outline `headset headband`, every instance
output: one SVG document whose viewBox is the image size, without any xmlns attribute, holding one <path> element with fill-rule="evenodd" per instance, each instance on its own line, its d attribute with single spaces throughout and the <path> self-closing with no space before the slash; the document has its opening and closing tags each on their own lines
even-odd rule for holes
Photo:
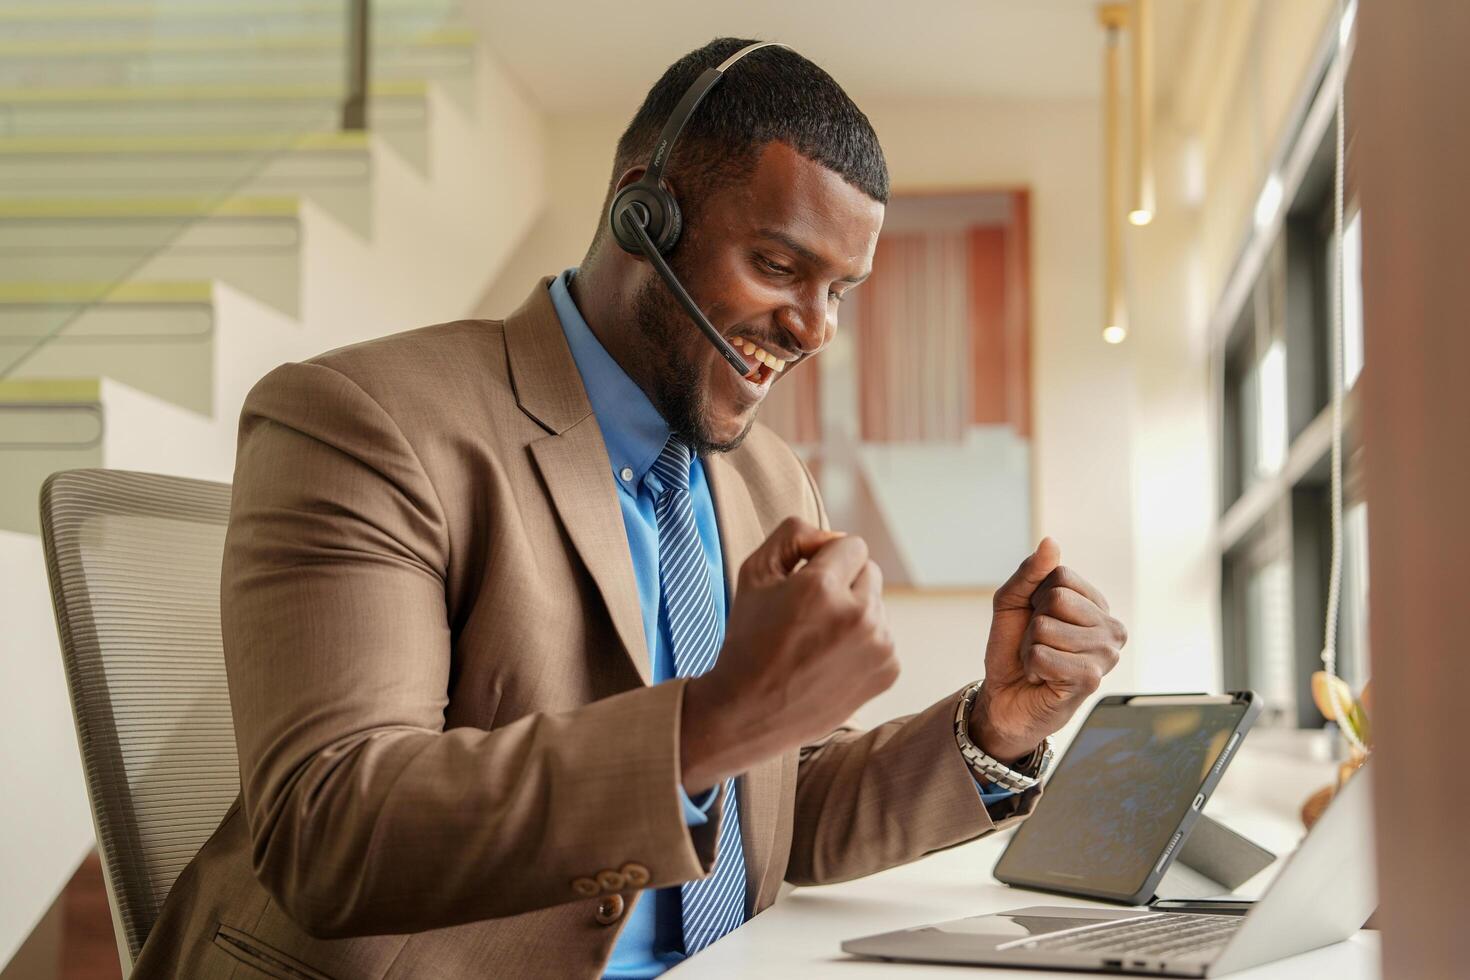
<svg viewBox="0 0 1470 980">
<path fill-rule="evenodd" d="M 780 42 L 755 42 L 734 53 L 718 66 L 704 71 L 694 84 L 689 88 L 676 106 L 662 130 L 643 180 L 657 188 L 664 167 L 672 150 L 674 143 L 684 126 L 704 97 L 730 67 L 747 55 L 766 46 L 790 47 Z"/>
</svg>

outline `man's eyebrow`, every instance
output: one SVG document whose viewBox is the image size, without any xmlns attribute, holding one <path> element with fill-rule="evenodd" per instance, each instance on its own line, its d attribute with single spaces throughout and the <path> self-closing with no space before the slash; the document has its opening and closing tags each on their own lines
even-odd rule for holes
<svg viewBox="0 0 1470 980">
<path fill-rule="evenodd" d="M 759 237 L 770 239 L 780 243 L 813 265 L 824 265 L 825 261 L 818 253 L 803 243 L 781 230 L 772 228 L 760 228 L 754 233 Z M 850 276 L 842 277 L 839 281 L 857 284 L 865 280 L 871 273 L 866 273 L 860 276 Z"/>
</svg>

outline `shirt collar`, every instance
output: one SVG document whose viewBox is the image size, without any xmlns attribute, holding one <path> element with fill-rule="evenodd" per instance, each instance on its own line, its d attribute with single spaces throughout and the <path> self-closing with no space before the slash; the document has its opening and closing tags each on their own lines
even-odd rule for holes
<svg viewBox="0 0 1470 980">
<path fill-rule="evenodd" d="M 550 295 L 609 454 L 616 482 L 627 492 L 634 493 L 663 449 L 670 434 L 669 427 L 647 396 L 606 350 L 583 318 L 570 294 L 569 285 L 577 270 L 574 266 L 556 277 L 549 286 Z M 631 471 L 631 479 L 624 479 L 624 469 Z"/>
</svg>

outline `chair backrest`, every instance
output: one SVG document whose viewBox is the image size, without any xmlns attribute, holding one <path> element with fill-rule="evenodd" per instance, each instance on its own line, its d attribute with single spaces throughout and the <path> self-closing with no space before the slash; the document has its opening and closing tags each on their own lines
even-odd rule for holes
<svg viewBox="0 0 1470 980">
<path fill-rule="evenodd" d="M 238 764 L 221 641 L 219 609 L 220 569 L 230 501 L 229 484 L 134 472 L 82 468 L 54 473 L 43 484 L 40 501 L 43 544 L 68 686 L 122 964 L 127 974 L 179 873 L 217 827 L 239 792 Z"/>
</svg>

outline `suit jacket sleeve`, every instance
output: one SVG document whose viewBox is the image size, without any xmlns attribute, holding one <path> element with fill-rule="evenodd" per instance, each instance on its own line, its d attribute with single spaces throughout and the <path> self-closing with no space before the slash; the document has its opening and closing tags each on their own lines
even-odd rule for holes
<svg viewBox="0 0 1470 980">
<path fill-rule="evenodd" d="M 445 512 L 414 450 L 391 417 L 351 379 L 329 366 L 309 363 L 282 365 L 255 385 L 244 406 L 221 582 L 222 631 L 255 873 L 280 905 L 312 934 L 325 937 L 419 931 L 586 899 L 587 879 L 634 861 L 648 868 L 652 888 L 705 876 L 712 866 L 715 826 L 687 828 L 679 800 L 678 724 L 683 681 L 641 688 L 571 710 L 527 716 L 499 729 L 444 728 L 453 649 L 444 593 L 450 547 Z"/>
<path fill-rule="evenodd" d="M 866 732 L 845 727 L 800 750 L 792 847 L 785 880 L 800 885 L 832 883 L 867 875 L 979 837 L 1023 819 L 1033 808 L 1041 787 L 1004 799 L 987 810 L 978 797 L 972 772 L 960 753 L 954 733 L 954 718 L 961 691 L 957 691 L 922 712 L 892 720 Z M 805 481 L 820 528 L 828 528 L 828 517 L 809 472 Z"/>
</svg>

